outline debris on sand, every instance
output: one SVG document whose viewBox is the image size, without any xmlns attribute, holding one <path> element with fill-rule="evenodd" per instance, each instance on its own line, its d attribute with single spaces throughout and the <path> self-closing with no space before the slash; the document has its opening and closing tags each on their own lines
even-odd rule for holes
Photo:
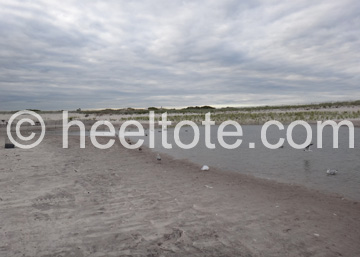
<svg viewBox="0 0 360 257">
<path fill-rule="evenodd" d="M 201 169 L 203 171 L 208 171 L 209 169 L 210 168 L 206 165 L 203 165 Z"/>
<path fill-rule="evenodd" d="M 15 148 L 14 144 L 10 143 L 5 143 L 5 149 L 10 149 Z"/>
<path fill-rule="evenodd" d="M 335 175 L 339 172 L 336 170 L 327 169 L 326 173 L 328 174 L 326 175 Z"/>
</svg>

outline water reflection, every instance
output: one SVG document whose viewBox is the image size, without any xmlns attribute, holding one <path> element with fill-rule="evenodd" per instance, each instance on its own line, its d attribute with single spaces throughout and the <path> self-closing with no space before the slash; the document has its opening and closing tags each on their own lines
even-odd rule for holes
<svg viewBox="0 0 360 257">
<path fill-rule="evenodd" d="M 303 165 L 304 163 L 304 171 L 306 172 L 310 172 L 310 161 L 308 160 L 304 160 Z"/>
</svg>

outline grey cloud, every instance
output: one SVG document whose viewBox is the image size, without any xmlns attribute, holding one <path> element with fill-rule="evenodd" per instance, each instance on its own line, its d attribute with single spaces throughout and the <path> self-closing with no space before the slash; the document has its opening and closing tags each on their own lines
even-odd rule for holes
<svg viewBox="0 0 360 257">
<path fill-rule="evenodd" d="M 0 4 L 0 34 L 2 38 L 0 45 L 0 110 L 15 110 L 24 108 L 55 109 L 164 106 L 207 105 L 232 105 L 283 104 L 333 100 L 356 99 L 360 97 L 358 86 L 360 70 L 358 63 L 360 56 L 359 19 L 360 7 L 358 1 L 294 1 L 290 2 L 268 1 L 112 1 L 38 2 L 4 1 Z"/>
</svg>

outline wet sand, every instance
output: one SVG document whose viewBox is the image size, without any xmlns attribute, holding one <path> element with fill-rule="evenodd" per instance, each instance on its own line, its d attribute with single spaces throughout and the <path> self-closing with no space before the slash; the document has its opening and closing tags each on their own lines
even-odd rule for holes
<svg viewBox="0 0 360 257">
<path fill-rule="evenodd" d="M 168 156 L 162 156 L 161 162 L 157 162 L 155 153 L 143 147 L 141 151 L 124 149 L 117 140 L 114 146 L 107 150 L 95 149 L 87 137 L 86 149 L 79 149 L 79 137 L 72 137 L 68 149 L 62 149 L 61 136 L 46 136 L 45 140 L 36 148 L 29 150 L 0 148 L 0 256 L 267 256 L 360 256 L 360 204 L 334 195 L 328 195 L 301 187 L 288 185 L 255 178 L 237 173 L 221 171 L 210 167 L 210 171 L 200 171 L 200 167 L 185 161 L 174 160 Z"/>
</svg>

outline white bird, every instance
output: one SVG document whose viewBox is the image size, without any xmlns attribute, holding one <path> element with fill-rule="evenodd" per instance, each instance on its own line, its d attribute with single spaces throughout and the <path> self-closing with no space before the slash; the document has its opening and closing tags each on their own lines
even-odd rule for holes
<svg viewBox="0 0 360 257">
<path fill-rule="evenodd" d="M 328 174 L 326 175 L 336 175 L 338 171 L 336 170 L 327 169 L 326 173 Z"/>
<path fill-rule="evenodd" d="M 159 161 L 161 161 L 161 157 L 158 153 L 156 159 Z"/>
<path fill-rule="evenodd" d="M 309 145 L 305 147 L 304 151 L 313 151 L 309 148 L 314 144 L 312 143 L 310 143 Z"/>
<path fill-rule="evenodd" d="M 209 169 L 210 168 L 206 165 L 203 165 L 201 169 L 203 171 L 208 171 Z"/>
</svg>

